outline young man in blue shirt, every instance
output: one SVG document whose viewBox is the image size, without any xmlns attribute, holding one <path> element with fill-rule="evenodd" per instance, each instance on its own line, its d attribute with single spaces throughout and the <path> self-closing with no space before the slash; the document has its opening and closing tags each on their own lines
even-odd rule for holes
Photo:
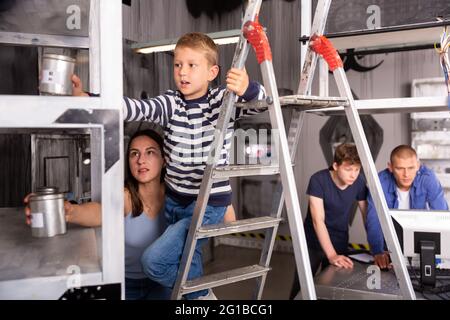
<svg viewBox="0 0 450 320">
<path fill-rule="evenodd" d="M 352 268 L 353 264 L 350 258 L 346 257 L 349 237 L 348 230 L 349 220 L 353 205 L 357 200 L 361 213 L 365 214 L 367 206 L 367 188 L 364 179 L 360 173 L 361 163 L 355 145 L 351 144 L 341 144 L 336 148 L 332 168 L 321 170 L 312 175 L 306 192 L 309 196 L 309 203 L 307 215 L 304 222 L 304 226 L 312 272 L 313 276 L 322 264 L 322 269 L 330 264 L 343 268 Z M 294 298 L 300 288 L 297 274 L 296 272 L 290 298 Z"/>
<path fill-rule="evenodd" d="M 379 173 L 380 182 L 385 196 L 388 208 L 393 209 L 405 209 L 403 210 L 415 209 L 448 210 L 448 205 L 445 199 L 443 190 L 434 172 L 423 165 L 421 165 L 417 157 L 416 151 L 411 147 L 407 145 L 398 145 L 391 153 L 388 168 Z M 368 241 L 377 266 L 383 269 L 390 267 L 389 260 L 389 254 L 384 249 L 384 238 L 373 201 L 370 195 L 368 197 L 368 208 L 366 222 L 366 228 L 368 236 Z"/>
</svg>

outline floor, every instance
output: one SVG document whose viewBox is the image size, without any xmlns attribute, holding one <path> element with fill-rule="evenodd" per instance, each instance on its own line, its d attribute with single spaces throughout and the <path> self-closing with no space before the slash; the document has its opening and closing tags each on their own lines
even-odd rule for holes
<svg viewBox="0 0 450 320">
<path fill-rule="evenodd" d="M 268 274 L 262 298 L 264 300 L 288 300 L 293 280 L 295 264 L 293 254 L 284 252 L 275 252 L 272 256 L 271 265 L 272 269 Z M 205 264 L 204 270 L 205 274 L 209 274 L 245 266 L 256 264 L 259 262 L 261 251 L 258 249 L 243 248 L 225 245 L 214 246 L 214 258 Z M 252 295 L 255 288 L 255 280 L 251 279 L 224 286 L 217 287 L 212 289 L 219 300 L 239 300 L 252 299 Z"/>
</svg>

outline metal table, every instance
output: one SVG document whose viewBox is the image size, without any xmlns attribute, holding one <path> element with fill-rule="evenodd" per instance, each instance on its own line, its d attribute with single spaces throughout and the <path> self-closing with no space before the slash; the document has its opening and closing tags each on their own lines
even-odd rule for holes
<svg viewBox="0 0 450 320">
<path fill-rule="evenodd" d="M 321 272 L 314 278 L 317 298 L 325 300 L 394 300 L 403 299 L 398 284 L 395 274 L 393 270 L 385 271 L 380 271 L 380 283 L 379 289 L 374 288 L 374 283 L 371 281 L 375 275 L 373 269 L 370 270 L 371 264 L 364 264 L 353 260 L 354 265 L 353 269 L 345 269 L 330 265 Z M 416 298 L 420 299 L 437 300 L 448 299 L 449 294 L 440 295 L 432 294 L 424 294 L 416 291 Z M 450 282 L 449 280 L 440 280 L 440 282 Z M 301 298 L 299 293 L 295 299 Z M 413 286 L 418 281 L 413 280 Z"/>
<path fill-rule="evenodd" d="M 354 261 L 354 265 L 353 269 L 345 269 L 330 265 L 315 277 L 316 290 L 318 299 L 345 300 L 369 300 L 402 299 L 397 280 L 393 271 L 380 271 L 380 289 L 369 289 L 374 287 L 373 283 L 367 284 L 371 281 L 370 277 L 374 277 L 373 270 L 369 269 L 370 264 L 364 264 Z"/>
</svg>

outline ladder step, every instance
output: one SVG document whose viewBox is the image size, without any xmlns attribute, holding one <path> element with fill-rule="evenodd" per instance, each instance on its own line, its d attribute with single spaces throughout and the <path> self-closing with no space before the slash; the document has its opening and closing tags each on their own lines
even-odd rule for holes
<svg viewBox="0 0 450 320">
<path fill-rule="evenodd" d="M 266 100 L 251 100 L 253 101 L 245 102 L 237 102 L 236 101 L 235 106 L 242 109 L 266 109 L 268 108 L 268 104 Z"/>
<path fill-rule="evenodd" d="M 253 265 L 251 266 L 243 267 L 209 275 L 204 276 L 187 282 L 181 289 L 182 294 L 184 294 L 201 290 L 215 287 L 233 283 L 250 279 L 262 276 L 266 274 L 271 268 L 258 265 Z"/>
<path fill-rule="evenodd" d="M 273 227 L 278 225 L 282 219 L 269 216 L 260 217 L 240 220 L 227 223 L 216 224 L 212 225 L 207 225 L 203 226 L 197 231 L 196 238 L 199 239 L 229 234 L 243 232 L 268 228 Z"/>
<path fill-rule="evenodd" d="M 212 175 L 213 179 L 220 179 L 232 177 L 250 176 L 267 175 L 274 175 L 279 173 L 279 165 L 264 165 L 256 164 L 254 165 L 235 165 L 216 167 Z"/>
<path fill-rule="evenodd" d="M 301 108 L 305 110 L 325 108 L 331 107 L 344 106 L 348 106 L 349 104 L 347 98 L 339 97 L 321 97 L 317 96 L 297 95 L 292 95 L 288 96 L 283 96 L 279 98 L 281 105 L 290 106 L 296 108 Z"/>
</svg>

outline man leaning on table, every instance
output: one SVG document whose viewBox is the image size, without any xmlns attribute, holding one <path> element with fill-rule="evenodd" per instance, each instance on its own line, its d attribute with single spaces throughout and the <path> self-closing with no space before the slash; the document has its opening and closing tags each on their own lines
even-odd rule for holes
<svg viewBox="0 0 450 320">
<path fill-rule="evenodd" d="M 391 153 L 388 168 L 378 173 L 379 177 L 386 200 L 388 208 L 393 209 L 401 209 L 405 210 L 414 209 L 448 210 L 448 205 L 445 199 L 443 190 L 435 174 L 432 170 L 421 164 L 417 157 L 416 151 L 411 147 L 407 145 L 398 145 Z M 369 193 L 368 200 L 368 206 L 366 224 L 368 240 L 376 265 L 383 269 L 390 267 L 389 260 L 389 255 L 385 248 L 384 238 L 381 227 L 371 195 Z"/>
</svg>

